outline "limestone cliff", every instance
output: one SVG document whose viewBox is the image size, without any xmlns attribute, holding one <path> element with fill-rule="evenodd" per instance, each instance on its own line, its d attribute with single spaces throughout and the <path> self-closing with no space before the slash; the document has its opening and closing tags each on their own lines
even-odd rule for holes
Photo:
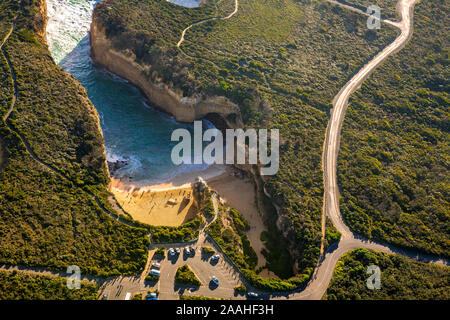
<svg viewBox="0 0 450 320">
<path fill-rule="evenodd" d="M 36 32 L 40 38 L 41 41 L 46 44 L 46 33 L 47 19 L 47 7 L 46 0 L 39 0 L 38 6 L 39 10 L 35 17 L 33 24 Z"/>
<path fill-rule="evenodd" d="M 153 82 L 145 75 L 150 73 L 151 66 L 139 64 L 132 56 L 116 50 L 113 47 L 110 40 L 106 37 L 105 31 L 96 15 L 94 10 L 94 16 L 90 31 L 91 49 L 91 55 L 94 62 L 111 72 L 127 80 L 141 90 L 152 105 L 174 116 L 177 121 L 182 122 L 192 122 L 206 117 L 221 127 L 237 128 L 243 126 L 241 119 L 239 107 L 224 96 L 214 96 L 204 97 L 199 94 L 194 95 L 190 97 L 184 97 L 181 90 L 162 82 L 156 83 Z"/>
</svg>

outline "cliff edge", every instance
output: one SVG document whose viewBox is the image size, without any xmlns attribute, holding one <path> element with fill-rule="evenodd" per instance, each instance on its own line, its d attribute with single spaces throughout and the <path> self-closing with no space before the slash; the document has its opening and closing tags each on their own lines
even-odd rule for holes
<svg viewBox="0 0 450 320">
<path fill-rule="evenodd" d="M 162 81 L 158 82 L 152 81 L 149 76 L 152 71 L 152 66 L 138 61 L 132 53 L 119 51 L 112 45 L 112 40 L 107 37 L 105 30 L 100 19 L 98 19 L 98 9 L 102 4 L 101 2 L 95 9 L 90 33 L 91 49 L 91 57 L 95 63 L 113 73 L 127 80 L 140 89 L 152 105 L 163 111 L 173 115 L 178 122 L 192 122 L 204 118 L 211 120 L 215 125 L 222 129 L 227 128 L 238 128 L 243 126 L 239 107 L 224 96 L 204 96 L 199 93 L 195 93 L 190 96 L 183 96 L 183 92 L 181 89 Z"/>
</svg>

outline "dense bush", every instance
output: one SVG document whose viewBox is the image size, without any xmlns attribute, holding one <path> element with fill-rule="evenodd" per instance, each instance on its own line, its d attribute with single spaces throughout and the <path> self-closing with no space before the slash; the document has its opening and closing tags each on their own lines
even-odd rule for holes
<svg viewBox="0 0 450 320">
<path fill-rule="evenodd" d="M 23 272 L 11 271 L 0 271 L 0 300 L 96 300 L 97 298 L 98 285 L 92 282 L 81 281 L 81 288 L 76 290 L 72 290 L 67 287 L 67 278 L 45 276 L 39 275 L 34 275 Z"/>
<path fill-rule="evenodd" d="M 213 202 L 210 196 L 207 201 L 207 205 L 202 209 L 203 214 L 208 221 L 209 221 L 214 218 L 215 213 L 214 208 Z"/>
<path fill-rule="evenodd" d="M 158 226 L 151 226 L 151 238 L 153 243 L 168 243 L 185 242 L 195 240 L 198 236 L 199 232 L 199 228 L 202 223 L 201 217 L 198 217 L 178 227 Z"/>
<path fill-rule="evenodd" d="M 240 286 L 236 286 L 234 289 L 235 292 L 242 294 L 247 292 L 247 289 L 245 285 L 238 285 Z"/>
<path fill-rule="evenodd" d="M 230 208 L 228 212 L 225 208 L 221 208 L 222 211 L 217 218 L 208 228 L 207 232 L 221 248 L 233 261 L 238 267 L 248 269 L 253 269 L 257 266 L 258 259 L 256 254 L 243 230 L 247 230 L 248 223 L 238 211 Z M 225 227 L 222 221 L 223 217 L 229 217 L 229 221 L 232 227 L 225 228 Z"/>
<path fill-rule="evenodd" d="M 150 274 L 145 277 L 145 281 L 147 281 L 153 284 L 158 282 L 160 278 L 161 277 L 159 277 L 155 275 Z"/>
<path fill-rule="evenodd" d="M 448 257 L 450 253 L 449 221 L 450 215 L 448 180 L 450 165 L 447 160 L 450 153 L 449 116 L 449 79 L 448 54 L 449 38 L 444 36 L 450 32 L 446 18 L 450 14 L 448 2 L 439 1 L 423 1 L 416 4 L 414 18 L 414 34 L 409 43 L 398 53 L 389 58 L 363 85 L 351 98 L 343 126 L 340 155 L 338 161 L 338 181 L 341 193 L 341 211 L 347 224 L 357 233 L 369 238 Z"/>
<path fill-rule="evenodd" d="M 291 291 L 306 285 L 309 279 L 309 275 L 305 274 L 294 277 L 287 280 L 283 280 L 272 278 L 267 279 L 262 277 L 258 275 L 252 270 L 241 270 L 246 280 L 252 285 L 260 289 L 275 292 Z"/>
<path fill-rule="evenodd" d="M 181 300 L 221 300 L 216 298 L 203 296 L 193 295 L 187 295 L 181 294 L 179 298 Z"/>
<path fill-rule="evenodd" d="M 393 300 L 424 300 L 433 299 L 446 300 L 450 299 L 450 268 L 429 264 L 421 263 L 400 255 L 394 255 L 363 249 L 356 249 L 346 254 L 339 260 L 335 269 L 333 277 L 327 290 L 325 297 L 330 300 Z M 370 274 L 367 274 L 367 268 L 371 265 L 375 265 L 379 267 L 381 272 L 381 288 L 372 290 L 367 288 L 367 280 Z"/>
<path fill-rule="evenodd" d="M 201 249 L 203 254 L 208 255 L 213 255 L 215 252 L 215 250 L 211 248 L 207 247 L 202 247 L 202 249 Z"/>
<path fill-rule="evenodd" d="M 331 218 L 326 217 L 325 237 L 325 246 L 324 244 L 325 249 L 335 243 L 339 241 L 341 237 L 341 233 L 335 228 L 330 219 Z"/>
<path fill-rule="evenodd" d="M 195 286 L 201 286 L 201 282 L 200 281 L 194 273 L 189 267 L 188 265 L 184 265 L 180 267 L 177 270 L 175 277 L 175 282 L 179 284 Z"/>
<path fill-rule="evenodd" d="M 131 300 L 142 300 L 142 293 L 137 293 L 139 294 L 134 295 Z"/>
<path fill-rule="evenodd" d="M 374 54 L 395 37 L 396 31 L 386 25 L 375 32 L 366 29 L 366 17 L 322 1 L 270 0 L 239 0 L 239 14 L 226 21 L 213 21 L 192 27 L 186 34 L 180 51 L 176 47 L 182 30 L 192 23 L 213 16 L 225 16 L 234 10 L 234 1 L 207 1 L 205 6 L 193 10 L 174 6 L 164 1 L 150 0 L 143 2 L 128 0 L 107 0 L 114 10 L 109 10 L 106 4 L 97 5 L 94 20 L 106 27 L 108 37 L 116 49 L 126 54 L 133 53 L 137 62 L 151 67 L 145 74 L 150 81 L 159 82 L 182 91 L 184 96 L 223 95 L 238 104 L 245 127 L 279 128 L 281 137 L 280 156 L 280 169 L 276 176 L 265 178 L 265 188 L 280 209 L 279 213 L 284 221 L 282 233 L 286 236 L 294 259 L 289 258 L 288 251 L 273 245 L 267 250 L 274 270 L 285 275 L 292 273 L 292 268 L 276 266 L 274 257 L 280 255 L 280 261 L 298 265 L 300 272 L 315 266 L 320 252 L 323 186 L 322 182 L 321 155 L 330 104 L 334 96 L 352 74 Z M 276 225 L 272 224 L 269 228 L 275 233 Z"/>
<path fill-rule="evenodd" d="M 37 0 L 6 0 L 0 2 L 0 34 L 5 35 L 11 26 L 11 19 L 21 7 L 14 32 L 4 46 L 12 65 L 17 82 L 18 98 L 14 109 L 7 122 L 24 137 L 37 157 L 57 170 L 61 175 L 56 174 L 35 161 L 26 150 L 18 135 L 5 126 L 4 122 L 0 121 L 0 142 L 7 159 L 1 159 L 0 172 L 0 264 L 39 266 L 62 270 L 71 265 L 78 265 L 83 273 L 106 275 L 140 272 L 146 263 L 149 242 L 144 229 L 129 227 L 110 218 L 85 191 L 96 194 L 103 204 L 107 204 L 109 194 L 107 190 L 108 177 L 106 169 L 103 140 L 98 123 L 98 117 L 83 88 L 76 80 L 55 65 L 46 46 L 42 44 L 43 18 L 39 10 Z M 2 118 L 11 104 L 13 90 L 12 77 L 4 54 L 0 53 L 0 111 Z"/>
<path fill-rule="evenodd" d="M 165 257 L 165 249 L 164 247 L 160 247 L 162 248 L 158 248 L 155 252 L 155 255 L 163 258 Z"/>
</svg>

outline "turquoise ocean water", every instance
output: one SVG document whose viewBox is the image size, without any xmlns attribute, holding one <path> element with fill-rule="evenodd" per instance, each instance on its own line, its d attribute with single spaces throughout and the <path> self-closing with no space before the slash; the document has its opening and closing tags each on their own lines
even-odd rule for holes
<svg viewBox="0 0 450 320">
<path fill-rule="evenodd" d="M 126 178 L 137 184 L 150 184 L 168 181 L 176 175 L 189 171 L 198 171 L 206 169 L 208 165 L 184 165 L 176 166 L 172 164 L 170 156 L 172 148 L 176 143 L 170 141 L 172 131 L 178 128 L 186 128 L 193 133 L 193 125 L 177 123 L 172 117 L 156 110 L 146 104 L 145 99 L 139 90 L 129 84 L 124 80 L 96 67 L 90 58 L 90 47 L 88 35 L 92 14 L 96 1 L 88 0 L 47 0 L 48 14 L 47 38 L 51 53 L 57 63 L 67 72 L 71 73 L 85 88 L 89 97 L 100 114 L 108 161 L 125 160 L 128 164 L 114 174 L 118 177 Z M 204 127 L 211 127 L 210 122 L 204 122 Z"/>
</svg>

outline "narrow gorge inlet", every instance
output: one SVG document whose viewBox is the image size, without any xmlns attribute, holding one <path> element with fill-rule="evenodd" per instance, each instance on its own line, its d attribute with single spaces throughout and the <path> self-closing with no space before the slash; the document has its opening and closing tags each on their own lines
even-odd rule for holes
<svg viewBox="0 0 450 320">
<path fill-rule="evenodd" d="M 173 117 L 157 110 L 147 104 L 145 97 L 133 86 L 126 81 L 94 65 L 90 56 L 90 45 L 88 33 L 90 28 L 94 6 L 101 1 L 79 0 L 47 0 L 48 23 L 47 28 L 47 39 L 51 53 L 57 63 L 67 72 L 73 75 L 85 88 L 90 99 L 99 113 L 104 137 L 107 157 L 113 176 L 126 185 L 131 185 L 139 187 L 169 182 L 174 177 L 191 172 L 203 171 L 209 167 L 205 164 L 201 165 L 174 165 L 171 160 L 171 151 L 176 142 L 171 142 L 171 133 L 178 128 L 184 128 L 193 133 L 193 124 L 176 122 Z M 198 6 L 199 1 L 178 1 L 178 3 L 190 7 Z M 205 120 L 204 127 L 209 128 L 214 127 L 211 123 Z"/>
<path fill-rule="evenodd" d="M 203 319 L 219 313 L 213 301 L 202 301 L 202 307 L 189 309 L 194 300 L 215 300 L 233 315 L 256 316 L 254 307 L 265 308 L 265 314 L 281 320 L 305 308 L 295 300 L 450 300 L 450 196 L 449 63 L 450 1 L 443 0 L 0 0 L 0 300 L 13 300 L 173 300 L 169 303 L 141 302 L 144 309 L 184 317 L 195 311 Z M 340 304 L 333 304 L 333 313 L 340 312 Z"/>
</svg>

